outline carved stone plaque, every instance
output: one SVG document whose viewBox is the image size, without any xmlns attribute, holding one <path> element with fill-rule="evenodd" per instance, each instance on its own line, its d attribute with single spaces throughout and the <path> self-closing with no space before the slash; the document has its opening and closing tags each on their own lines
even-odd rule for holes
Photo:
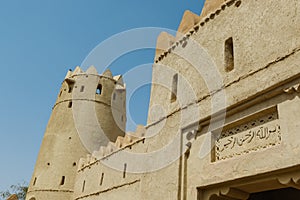
<svg viewBox="0 0 300 200">
<path fill-rule="evenodd" d="M 280 126 L 278 120 L 278 113 L 273 113 L 241 125 L 239 125 L 233 128 L 223 131 L 218 139 L 217 139 L 215 147 L 215 160 L 222 160 L 236 156 L 237 156 L 273 146 L 281 143 L 281 137 Z"/>
</svg>

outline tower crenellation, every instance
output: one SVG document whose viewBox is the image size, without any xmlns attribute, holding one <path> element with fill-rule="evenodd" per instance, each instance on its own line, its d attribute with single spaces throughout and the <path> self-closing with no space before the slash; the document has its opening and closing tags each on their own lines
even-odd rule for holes
<svg viewBox="0 0 300 200">
<path fill-rule="evenodd" d="M 91 66 L 85 73 L 80 67 L 76 67 L 74 71 L 68 71 L 64 81 L 63 81 L 49 121 L 47 126 L 37 161 L 28 192 L 27 199 L 35 198 L 38 199 L 71 199 L 75 182 L 76 173 L 79 159 L 106 145 L 110 142 L 115 142 L 119 136 L 124 136 L 125 125 L 126 121 L 126 109 L 123 104 L 116 103 L 117 99 L 124 101 L 126 100 L 126 89 L 121 76 L 112 77 L 111 71 L 107 70 L 100 76 L 95 67 Z"/>
<path fill-rule="evenodd" d="M 300 2 L 296 0 L 284 1 L 280 0 L 268 1 L 238 0 L 206 0 L 201 16 L 186 10 L 183 16 L 176 35 L 163 32 L 158 36 L 155 60 L 152 69 L 152 81 L 147 126 L 138 125 L 135 132 L 125 132 L 126 116 L 126 87 L 121 75 L 113 76 L 109 69 L 99 75 L 94 66 L 85 71 L 78 67 L 68 72 L 60 90 L 47 127 L 26 200 L 58 199 L 63 200 L 130 199 L 134 200 L 147 199 L 197 199 L 201 200 L 222 199 L 270 199 L 275 196 L 285 199 L 290 195 L 294 198 L 300 196 L 300 162 L 299 158 L 300 148 L 299 136 L 300 102 L 299 94 L 300 90 L 300 32 L 296 29 L 300 24 L 299 16 Z"/>
</svg>

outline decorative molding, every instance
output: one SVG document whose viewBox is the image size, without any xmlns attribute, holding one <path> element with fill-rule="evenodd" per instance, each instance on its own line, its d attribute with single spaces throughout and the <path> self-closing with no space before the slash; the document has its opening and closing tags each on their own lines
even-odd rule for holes
<svg viewBox="0 0 300 200">
<path fill-rule="evenodd" d="M 215 144 L 215 161 L 223 160 L 255 151 L 277 145 L 281 143 L 281 134 L 277 111 L 272 113 L 264 116 L 251 121 L 247 122 L 226 130 L 222 132 L 220 136 L 217 140 Z"/>
<path fill-rule="evenodd" d="M 296 92 L 296 93 L 300 93 L 300 83 L 296 84 L 288 88 L 284 89 L 284 92 L 290 94 Z"/>
<path fill-rule="evenodd" d="M 31 190 L 27 192 L 28 194 L 34 192 L 59 192 L 70 193 L 74 193 L 74 191 L 72 190 L 63 190 L 49 189 L 33 189 L 35 190 Z"/>
<path fill-rule="evenodd" d="M 185 149 L 190 149 L 192 145 L 192 142 L 196 139 L 198 131 L 202 130 L 201 129 L 201 126 L 199 126 L 199 122 L 197 121 L 198 122 L 193 122 L 182 128 L 181 129 L 181 134 L 183 135 L 182 146 L 183 144 Z"/>
<path fill-rule="evenodd" d="M 249 193 L 243 191 L 235 188 L 227 187 L 228 188 L 224 188 L 220 189 L 219 194 L 219 196 L 224 197 L 231 198 L 229 199 L 234 199 L 247 200 L 249 197 L 250 196 Z"/>
<path fill-rule="evenodd" d="M 205 200 L 212 200 L 210 199 L 219 200 L 225 200 L 223 199 L 232 200 L 244 200 L 248 199 L 251 193 L 280 189 L 291 187 L 300 190 L 300 175 L 299 166 L 295 166 L 291 168 L 279 171 L 275 171 L 267 174 L 262 174 L 249 177 L 238 180 L 220 183 L 216 185 L 203 186 L 198 188 L 198 199 Z"/>
<path fill-rule="evenodd" d="M 116 190 L 125 186 L 129 186 L 140 182 L 140 179 L 136 179 L 138 180 L 135 180 L 131 182 L 124 183 L 119 185 L 116 185 L 107 189 L 92 193 L 87 195 L 76 197 L 75 200 L 83 199 L 95 196 L 98 196 L 103 193 L 109 192 L 115 190 Z"/>
<path fill-rule="evenodd" d="M 277 178 L 279 179 L 277 179 L 279 183 L 287 187 L 290 187 L 300 190 L 300 174 L 298 173 L 294 173 L 296 174 L 291 174 L 283 175 L 279 177 Z"/>
<path fill-rule="evenodd" d="M 205 14 L 201 14 L 195 21 L 197 21 L 194 26 L 193 26 L 184 32 L 186 34 L 180 34 L 182 37 L 183 38 L 176 40 L 182 42 L 182 41 L 186 41 L 189 37 L 190 36 L 198 32 L 199 28 L 199 26 L 203 26 L 202 27 L 210 21 L 216 18 L 216 16 L 220 15 L 221 11 L 224 11 L 226 7 L 231 7 L 234 3 L 236 8 L 237 8 L 241 5 L 242 1 L 240 0 L 225 0 L 225 2 L 221 5 L 217 7 L 219 8 L 213 8 L 214 12 L 210 12 Z M 165 58 L 164 57 L 178 46 L 178 42 L 174 43 L 176 44 L 171 45 L 166 51 L 167 54 L 165 54 L 165 52 L 163 52 L 159 54 L 155 57 L 155 63 L 157 63 L 163 60 Z M 175 38 L 179 38 L 178 34 Z M 201 22 L 200 19 L 203 19 Z M 180 32 L 180 30 L 177 31 Z"/>
</svg>

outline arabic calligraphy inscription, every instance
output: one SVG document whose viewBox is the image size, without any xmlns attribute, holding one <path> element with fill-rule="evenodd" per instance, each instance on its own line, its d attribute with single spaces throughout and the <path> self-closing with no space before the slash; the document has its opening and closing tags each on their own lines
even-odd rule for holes
<svg viewBox="0 0 300 200">
<path fill-rule="evenodd" d="M 215 154 L 216 160 L 222 160 L 236 156 L 245 154 L 262 149 L 270 147 L 281 143 L 281 137 L 280 126 L 278 120 L 278 116 L 277 112 L 265 116 L 260 118 L 224 131 L 223 131 L 219 138 L 217 139 L 215 147 Z"/>
</svg>

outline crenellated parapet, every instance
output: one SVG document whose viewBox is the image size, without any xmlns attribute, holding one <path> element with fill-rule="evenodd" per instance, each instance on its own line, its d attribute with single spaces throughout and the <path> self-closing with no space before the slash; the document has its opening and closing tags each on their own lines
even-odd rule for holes
<svg viewBox="0 0 300 200">
<path fill-rule="evenodd" d="M 123 150 L 129 148 L 139 142 L 144 140 L 146 129 L 143 125 L 138 125 L 135 132 L 128 132 L 123 136 L 118 136 L 115 142 L 110 142 L 105 146 L 101 146 L 98 151 L 94 151 L 92 154 L 88 154 L 85 158 L 81 158 L 79 162 L 78 172 L 79 171 L 85 169 L 85 168 L 90 166 L 103 159 L 113 154 Z"/>
<path fill-rule="evenodd" d="M 162 32 L 158 37 L 156 47 L 155 63 L 162 61 L 167 55 L 179 47 L 185 47 L 189 38 L 194 34 L 198 32 L 201 27 L 203 27 L 212 20 L 216 18 L 223 11 L 228 7 L 235 5 L 237 7 L 241 6 L 242 0 L 218 0 L 216 1 L 206 1 L 204 7 L 200 16 L 195 14 L 190 11 L 185 11 L 175 37 L 166 33 Z M 169 44 L 169 46 L 166 45 Z"/>
<path fill-rule="evenodd" d="M 73 191 L 78 164 L 78 160 L 88 154 L 90 155 L 86 159 L 88 163 L 93 162 L 94 157 L 90 154 L 102 146 L 110 145 L 110 151 L 113 151 L 113 145 L 119 136 L 125 136 L 126 112 L 126 88 L 121 75 L 113 76 L 109 69 L 105 70 L 102 74 L 99 74 L 94 66 L 90 66 L 86 71 L 77 66 L 73 71 L 69 69 L 63 82 L 56 101 L 53 107 L 51 116 L 47 126 L 43 141 L 31 182 L 28 191 L 27 200 L 34 199 L 69 199 Z M 104 156 L 109 152 L 102 150 Z M 44 190 L 44 193 L 39 192 Z"/>
<path fill-rule="evenodd" d="M 73 70 L 75 71 L 69 70 L 67 73 L 65 77 L 65 81 L 67 79 L 71 79 L 75 77 L 75 76 L 86 75 L 92 75 L 102 77 L 106 77 L 104 78 L 110 79 L 116 82 L 120 80 L 122 77 L 121 75 L 113 76 L 111 71 L 108 69 L 103 72 L 103 74 L 98 74 L 98 73 L 97 69 L 93 66 L 91 66 L 85 71 L 79 66 L 78 66 Z M 120 83 L 118 84 L 124 84 L 122 83 L 124 82 Z"/>
<path fill-rule="evenodd" d="M 173 45 L 176 40 L 176 38 L 170 34 L 166 32 L 161 32 L 159 36 L 157 37 L 156 48 L 155 56 L 155 60 L 157 60 L 159 56 L 163 53 L 168 50 L 169 47 Z"/>
<path fill-rule="evenodd" d="M 18 198 L 16 194 L 14 194 L 10 196 L 6 199 L 9 200 L 18 200 Z"/>
<path fill-rule="evenodd" d="M 185 34 L 192 28 L 197 24 L 198 24 L 201 18 L 200 16 L 188 10 L 186 10 L 183 15 L 182 19 L 177 31 L 176 38 L 176 39 L 180 39 L 181 36 Z"/>
</svg>

